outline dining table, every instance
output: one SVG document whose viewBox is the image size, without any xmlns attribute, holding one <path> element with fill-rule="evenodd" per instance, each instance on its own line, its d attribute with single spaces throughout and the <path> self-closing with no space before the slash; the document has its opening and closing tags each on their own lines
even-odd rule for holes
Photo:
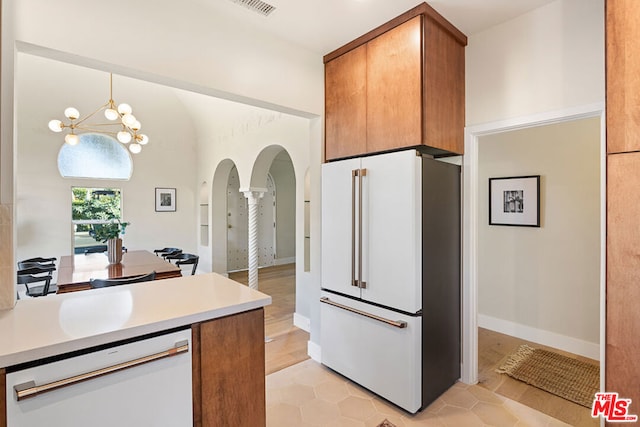
<svg viewBox="0 0 640 427">
<path fill-rule="evenodd" d="M 57 281 L 58 293 L 63 293 L 91 289 L 90 279 L 110 279 L 129 278 L 156 271 L 155 280 L 182 276 L 180 267 L 146 250 L 131 250 L 123 254 L 121 262 L 117 264 L 109 264 L 107 253 L 92 253 L 61 256 L 58 271 Z"/>
</svg>

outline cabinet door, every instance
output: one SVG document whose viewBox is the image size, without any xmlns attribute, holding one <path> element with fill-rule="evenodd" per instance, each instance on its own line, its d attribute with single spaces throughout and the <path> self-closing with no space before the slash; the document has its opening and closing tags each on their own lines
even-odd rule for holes
<svg viewBox="0 0 640 427">
<path fill-rule="evenodd" d="M 421 158 L 416 156 L 416 150 L 406 150 L 362 158 L 362 168 L 366 169 L 363 185 L 363 279 L 367 285 L 361 292 L 364 300 L 412 313 L 416 312 L 422 308 L 421 267 L 422 247 L 421 242 Z"/>
<path fill-rule="evenodd" d="M 321 287 L 356 297 L 360 297 L 360 289 L 352 285 L 352 281 L 357 270 L 357 258 L 353 258 L 358 252 L 357 242 L 357 210 L 358 204 L 353 202 L 358 199 L 357 186 L 352 175 L 353 171 L 360 168 L 360 159 L 351 159 L 322 164 L 322 270 Z"/>
<path fill-rule="evenodd" d="M 640 72 L 640 26 L 638 22 L 640 18 L 640 3 L 636 0 L 615 0 L 606 2 L 606 116 L 607 124 L 607 153 L 613 153 L 635 151 L 640 150 Z"/>
<path fill-rule="evenodd" d="M 366 147 L 366 44 L 348 52 L 329 62 L 325 66 L 325 156 L 326 160 L 350 157 L 365 153 Z"/>
<path fill-rule="evenodd" d="M 421 27 L 421 16 L 417 16 L 408 21 L 371 40 L 367 45 L 367 153 L 378 152 L 398 148 L 416 146 L 422 144 L 422 78 L 421 55 L 422 38 Z"/>
<path fill-rule="evenodd" d="M 431 18 L 426 16 L 424 27 L 424 37 L 425 45 L 424 60 L 423 143 L 428 146 L 459 154 L 464 154 L 465 98 L 465 57 L 464 46 L 445 28 Z"/>
<path fill-rule="evenodd" d="M 265 377 L 264 316 L 264 310 L 262 308 L 213 320 L 196 325 L 193 331 L 199 330 L 199 347 L 200 359 L 197 364 L 199 371 L 193 375 L 199 379 L 200 392 L 195 394 L 201 406 L 201 410 L 194 410 L 194 425 L 205 427 L 211 426 L 264 427 L 266 422 Z"/>
<path fill-rule="evenodd" d="M 637 305 L 640 299 L 640 227 L 637 222 L 640 217 L 640 172 L 640 153 L 608 155 L 607 174 L 607 273 L 606 299 L 607 303 L 606 366 L 606 390 L 614 390 L 624 397 L 640 403 L 640 391 L 638 387 L 638 374 L 640 368 L 638 332 L 640 328 L 640 312 Z M 637 406 L 633 413 L 639 413 Z"/>
</svg>

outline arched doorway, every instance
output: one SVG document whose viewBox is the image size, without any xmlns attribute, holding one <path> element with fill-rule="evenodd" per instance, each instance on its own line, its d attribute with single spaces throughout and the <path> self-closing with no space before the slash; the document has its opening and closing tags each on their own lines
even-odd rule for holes
<svg viewBox="0 0 640 427">
<path fill-rule="evenodd" d="M 235 167 L 230 171 L 227 188 L 227 271 L 232 272 L 246 270 L 248 266 L 248 203 L 244 193 L 240 191 L 240 183 L 237 169 Z M 275 217 L 276 209 L 276 189 L 273 177 L 268 173 L 266 191 L 259 201 L 258 210 L 258 268 L 274 265 L 275 259 L 275 246 L 277 233 Z"/>
</svg>

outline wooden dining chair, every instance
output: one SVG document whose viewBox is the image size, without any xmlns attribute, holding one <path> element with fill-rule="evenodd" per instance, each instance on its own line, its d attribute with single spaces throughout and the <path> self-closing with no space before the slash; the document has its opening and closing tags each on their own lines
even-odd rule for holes
<svg viewBox="0 0 640 427">
<path fill-rule="evenodd" d="M 110 279 L 90 279 L 89 283 L 92 289 L 129 284 L 156 280 L 155 279 L 155 270 L 150 273 L 141 275 L 133 277 L 126 278 Z"/>
<path fill-rule="evenodd" d="M 199 256 L 193 254 L 185 253 L 180 253 L 167 255 L 165 259 L 170 262 L 172 261 L 176 261 L 175 264 L 179 266 L 184 265 L 193 265 L 191 275 L 195 275 L 195 274 L 199 260 Z"/>
<path fill-rule="evenodd" d="M 22 261 L 18 262 L 18 270 L 22 270 L 34 268 L 45 270 L 49 272 L 51 272 L 56 270 L 56 268 L 55 264 L 48 263 L 32 262 L 25 261 Z"/>
<path fill-rule="evenodd" d="M 41 257 L 35 257 L 33 258 L 25 259 L 18 262 L 29 262 L 33 263 L 50 264 L 54 264 L 57 259 L 56 257 L 51 257 L 47 258 Z"/>
<path fill-rule="evenodd" d="M 170 247 L 166 247 L 161 249 L 156 249 L 153 251 L 157 256 L 161 256 L 164 260 L 168 257 L 166 256 L 182 253 L 182 249 L 178 248 Z"/>
<path fill-rule="evenodd" d="M 108 248 L 107 245 L 97 245 L 95 246 L 91 246 L 86 248 L 83 253 L 86 255 L 96 253 L 106 253 Z M 123 253 L 127 253 L 128 252 L 127 248 L 123 246 L 122 249 Z"/>
<path fill-rule="evenodd" d="M 45 296 L 51 293 L 55 293 L 57 291 L 57 287 L 55 284 L 51 284 L 52 279 L 51 270 L 35 267 L 28 268 L 17 270 L 17 284 L 21 284 L 25 286 L 27 296 L 34 297 Z M 33 286 L 34 283 L 39 283 L 44 281 L 43 285 Z"/>
<path fill-rule="evenodd" d="M 30 268 L 41 268 L 46 269 L 50 271 L 56 270 L 55 261 L 58 259 L 54 257 L 47 258 L 43 257 L 33 257 L 35 258 L 24 259 L 17 262 L 18 270 L 22 270 Z"/>
</svg>

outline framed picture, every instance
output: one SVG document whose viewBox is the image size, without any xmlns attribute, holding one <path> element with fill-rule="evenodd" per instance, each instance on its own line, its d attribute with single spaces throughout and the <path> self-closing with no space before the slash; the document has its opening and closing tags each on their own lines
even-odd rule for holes
<svg viewBox="0 0 640 427">
<path fill-rule="evenodd" d="M 155 212 L 176 212 L 176 188 L 155 188 Z"/>
<path fill-rule="evenodd" d="M 535 175 L 531 176 L 525 176 L 494 178 L 489 178 L 489 225 L 498 225 L 540 227 L 540 175 Z"/>
</svg>

